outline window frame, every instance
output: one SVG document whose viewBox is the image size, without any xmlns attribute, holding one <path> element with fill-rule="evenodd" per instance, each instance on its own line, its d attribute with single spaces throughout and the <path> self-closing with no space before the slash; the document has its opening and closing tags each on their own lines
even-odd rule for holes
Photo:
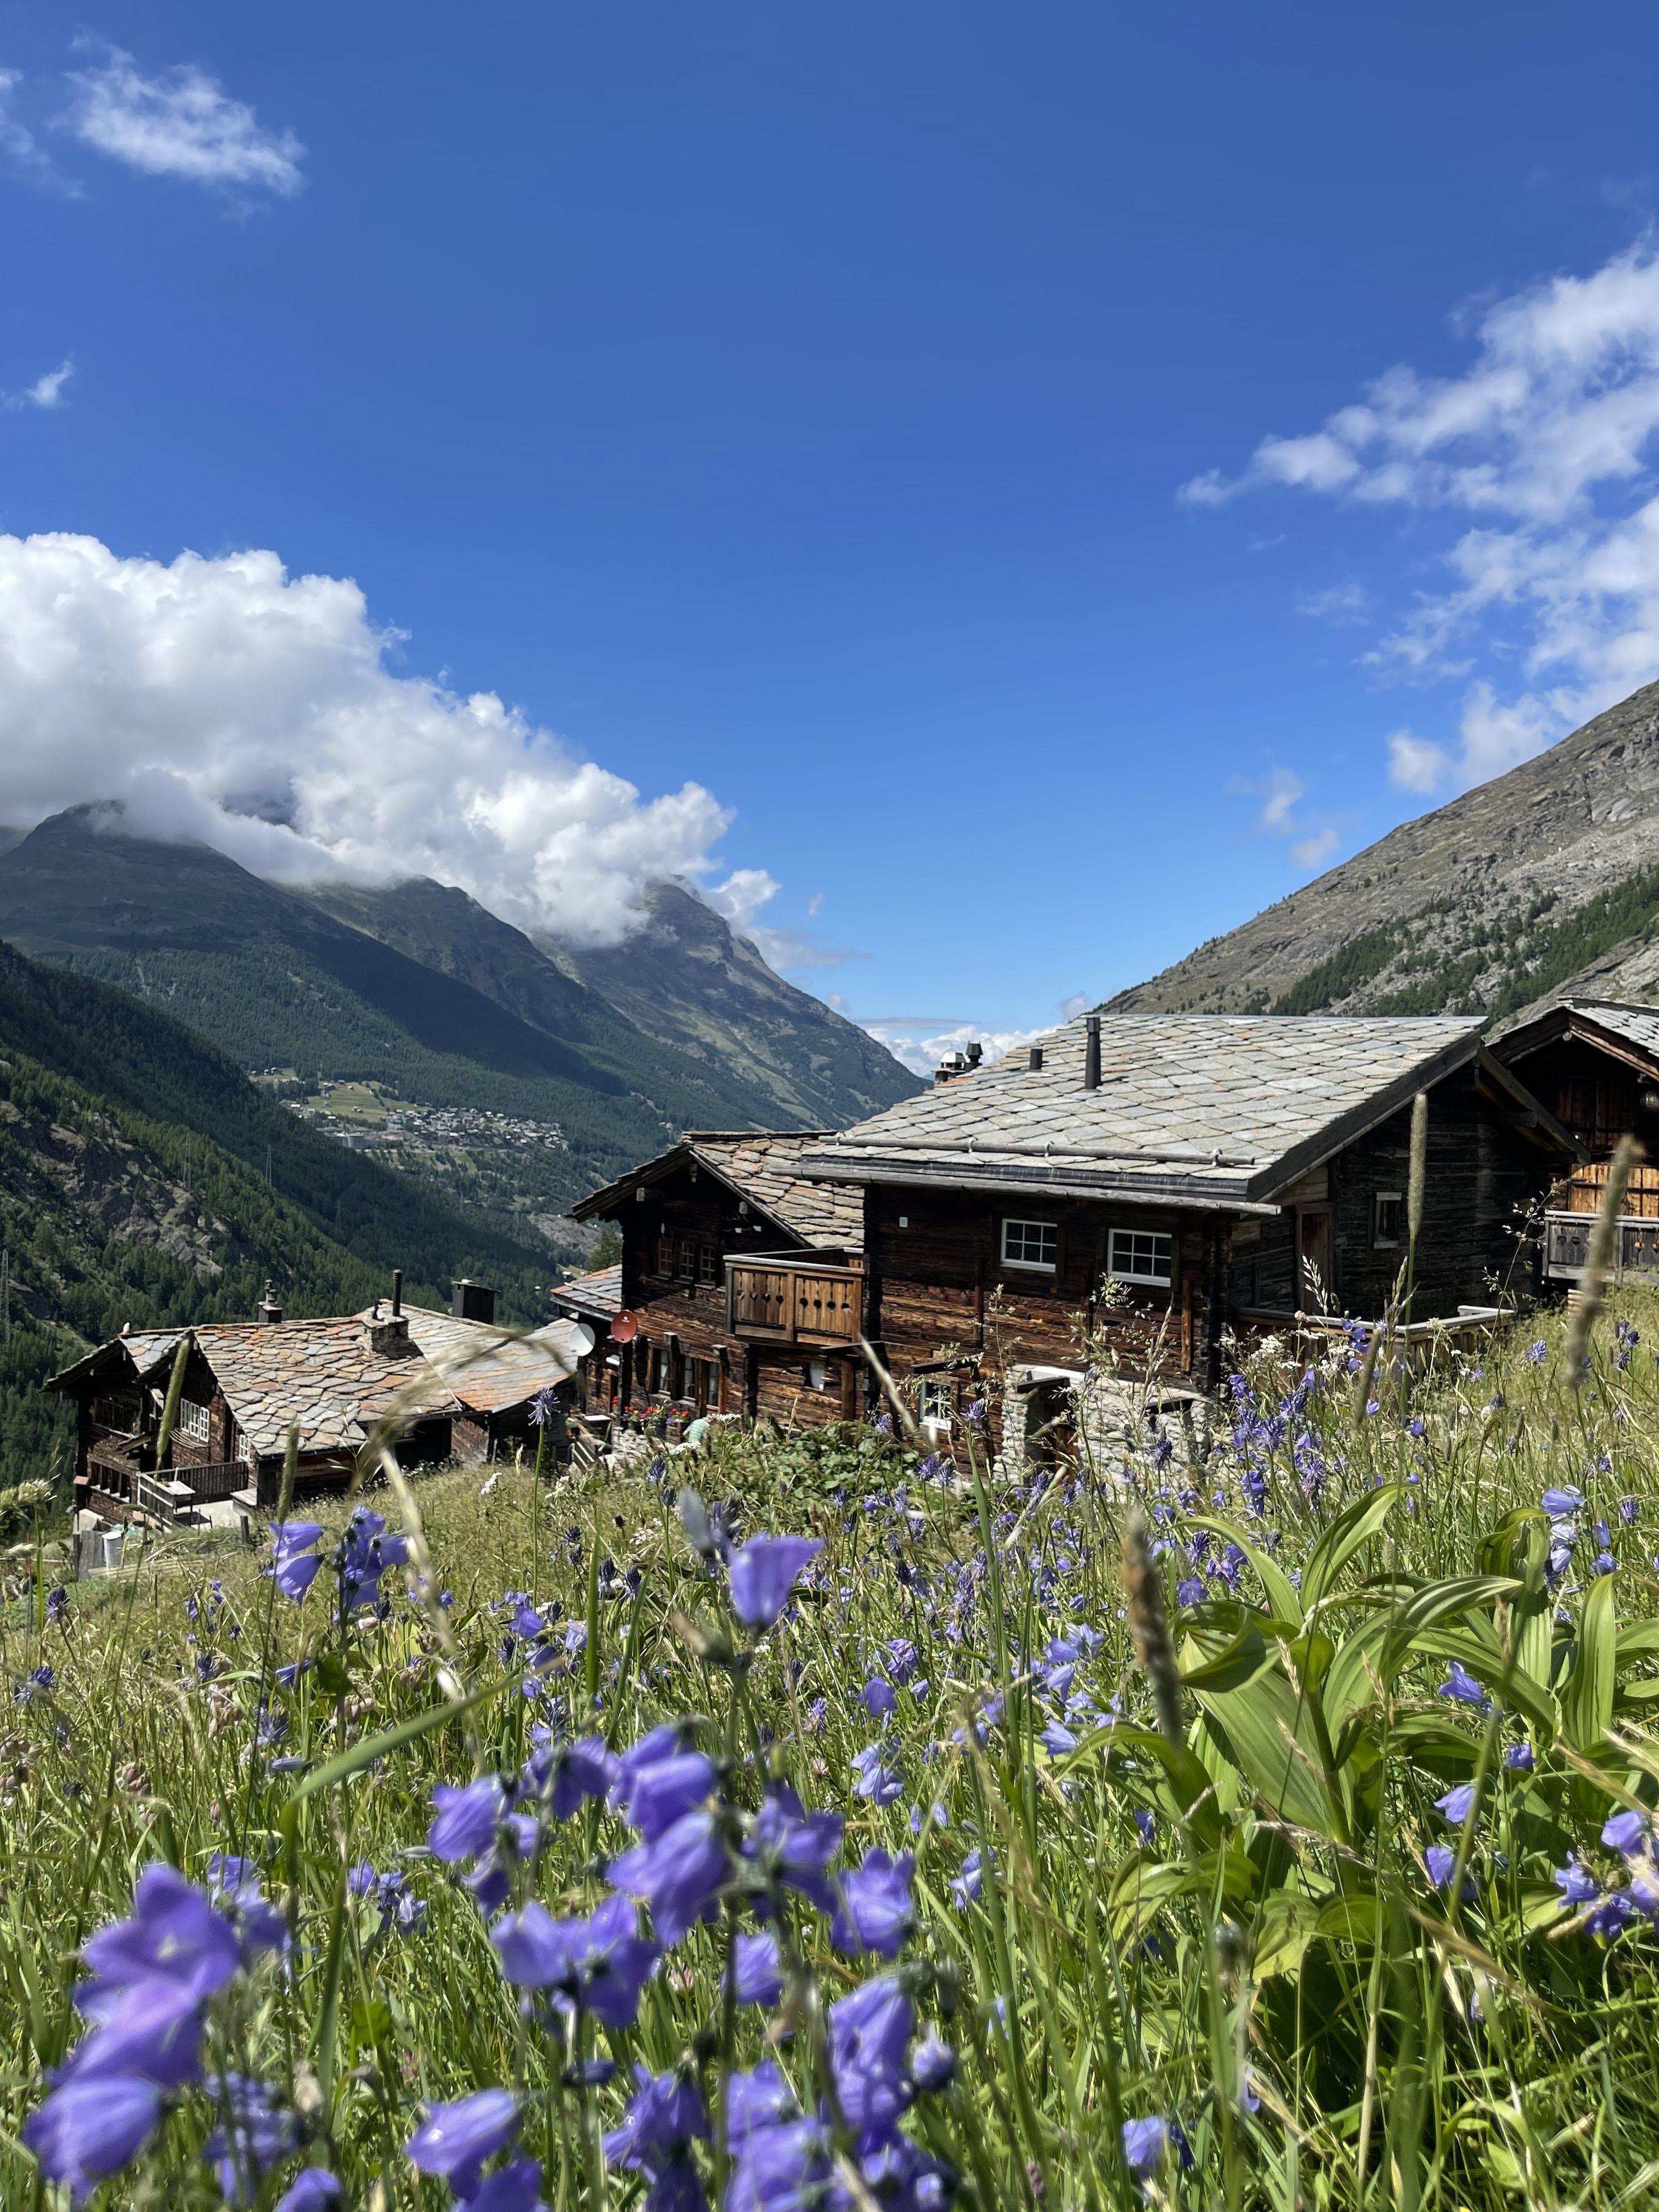
<svg viewBox="0 0 1659 2212">
<path fill-rule="evenodd" d="M 1399 1189 L 1376 1189 L 1372 1192 L 1371 1212 L 1371 1249 L 1377 1250 L 1398 1250 L 1406 1243 L 1404 1215 L 1405 1193 Z M 1386 1205 L 1395 1209 L 1394 1219 L 1395 1235 L 1382 1235 L 1382 1209 Z"/>
<path fill-rule="evenodd" d="M 918 1379 L 917 1418 L 919 1425 L 924 1427 L 949 1431 L 956 1418 L 955 1386 L 951 1377 L 946 1375 L 923 1376 Z"/>
<path fill-rule="evenodd" d="M 1023 1216 L 1001 1218 L 999 1246 L 1001 1266 L 1051 1276 L 1059 1273 L 1060 1226 L 1057 1221 Z M 1029 1241 L 1024 1232 L 1033 1231 L 1042 1232 L 1038 1249 L 1052 1248 L 1053 1260 L 1034 1259 L 1009 1251 L 1010 1231 L 1020 1231 L 1022 1246 Z"/>
<path fill-rule="evenodd" d="M 698 1279 L 698 1241 L 691 1236 L 681 1235 L 675 1238 L 674 1280 L 695 1284 Z"/>
<path fill-rule="evenodd" d="M 665 1231 L 656 1238 L 655 1263 L 651 1272 L 659 1279 L 671 1280 L 674 1279 L 674 1267 L 676 1239 Z"/>
<path fill-rule="evenodd" d="M 698 1245 L 696 1280 L 700 1286 L 717 1286 L 721 1279 L 720 1254 L 717 1245 L 704 1241 Z"/>
<path fill-rule="evenodd" d="M 195 1443 L 208 1446 L 211 1444 L 211 1406 L 181 1397 L 179 1404 L 178 1431 L 180 1435 Z"/>
<path fill-rule="evenodd" d="M 1168 1290 L 1174 1286 L 1176 1255 L 1174 1232 L 1127 1225 L 1110 1225 L 1108 1231 L 1106 1273 L 1109 1279 L 1127 1284 Z M 1146 1239 L 1165 1247 L 1168 1263 L 1166 1272 L 1158 1274 L 1137 1268 L 1124 1269 L 1115 1263 L 1119 1238 L 1128 1240 Z"/>
</svg>

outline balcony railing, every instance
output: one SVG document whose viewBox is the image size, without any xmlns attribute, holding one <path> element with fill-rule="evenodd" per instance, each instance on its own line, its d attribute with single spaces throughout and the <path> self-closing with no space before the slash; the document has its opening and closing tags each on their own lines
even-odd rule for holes
<svg viewBox="0 0 1659 2212">
<path fill-rule="evenodd" d="M 1595 1215 L 1586 1211 L 1549 1211 L 1545 1217 L 1545 1273 L 1551 1279 L 1577 1280 L 1587 1270 L 1590 1237 L 1595 1225 Z M 1620 1217 L 1616 1224 L 1613 1267 L 1618 1276 L 1659 1274 L 1659 1218 L 1631 1213 Z"/>
<path fill-rule="evenodd" d="M 761 1257 L 726 1262 L 727 1326 L 732 1334 L 746 1340 L 795 1345 L 836 1346 L 856 1342 L 861 1332 L 864 1277 L 861 1258 L 848 1255 L 842 1264 L 827 1264 L 822 1257 Z"/>
</svg>

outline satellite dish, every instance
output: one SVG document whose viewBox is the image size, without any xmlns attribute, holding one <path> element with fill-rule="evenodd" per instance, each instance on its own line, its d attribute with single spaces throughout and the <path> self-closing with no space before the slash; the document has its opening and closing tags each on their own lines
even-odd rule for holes
<svg viewBox="0 0 1659 2212">
<path fill-rule="evenodd" d="M 569 1340 L 578 1358 L 586 1358 L 592 1352 L 596 1340 L 593 1330 L 585 1323 L 578 1323 L 571 1329 Z"/>
<path fill-rule="evenodd" d="M 638 1323 L 631 1311 L 624 1310 L 614 1316 L 610 1326 L 610 1334 L 612 1340 L 620 1343 L 629 1343 L 638 1333 Z"/>
</svg>

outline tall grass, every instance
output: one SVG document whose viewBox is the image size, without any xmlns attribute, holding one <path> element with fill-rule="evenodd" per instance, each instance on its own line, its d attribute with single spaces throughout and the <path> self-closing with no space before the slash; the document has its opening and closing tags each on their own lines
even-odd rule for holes
<svg viewBox="0 0 1659 2212">
<path fill-rule="evenodd" d="M 82 1944 L 131 1909 L 135 1878 L 157 1858 L 204 1882 L 216 1853 L 248 1860 L 290 1940 L 241 1970 L 207 2005 L 203 2083 L 169 2091 L 157 2130 L 97 2202 L 185 2207 L 222 2201 L 204 2141 L 226 2118 L 231 2073 L 268 2083 L 295 2145 L 231 2191 L 269 2208 L 310 2162 L 338 2174 L 348 2206 L 434 2209 L 454 2200 L 405 2154 L 429 2107 L 498 2083 L 519 2096 L 519 2142 L 550 2207 L 684 2203 L 693 2185 L 744 2204 L 1063 2206 L 1632 2206 L 1659 2185 L 1659 1879 L 1644 1840 L 1659 1760 L 1645 1717 L 1658 1701 L 1659 1306 L 1616 1295 L 1575 1389 L 1556 1323 L 1414 1376 L 1382 1346 L 1270 1344 L 1243 1367 L 1206 1458 L 1153 1442 L 1120 1480 L 1087 1468 L 1028 1487 L 971 1457 L 950 1478 L 886 1438 L 731 1438 L 647 1480 L 436 1477 L 404 1497 L 412 1559 L 381 1584 L 388 1605 L 344 1620 L 330 1567 L 295 1603 L 238 1546 L 170 1549 L 6 1631 L 3 1661 L 18 1693 L 0 1749 L 0 1999 L 8 2052 L 0 2202 L 54 2202 L 20 2136 L 88 2023 L 73 2002 Z M 707 1754 L 730 1881 L 662 1960 L 626 2026 L 514 1989 L 461 1863 L 425 1856 L 434 1795 L 599 1734 L 614 1755 L 661 1723 L 689 1717 Z M 587 1916 L 637 1833 L 602 1794 L 555 1816 L 549 1785 L 520 1801 L 540 1830 L 539 1856 L 509 1862 L 505 1909 Z M 838 1899 L 877 1949 L 744 1856 L 769 1782 L 847 1822 L 830 1879 L 854 1871 L 895 1907 L 878 1932 L 849 1882 Z M 889 1973 L 914 2014 L 914 2040 L 879 2156 L 849 2116 L 836 2003 Z M 722 2110 L 721 2082 L 769 2056 L 821 2127 L 819 2160 L 767 2196 Z M 669 2176 L 614 2162 L 635 2065 L 696 2088 L 714 2117 Z M 732 1544 L 761 1530 L 823 1541 L 777 1625 L 757 1627 L 732 1605 Z M 779 1934 L 779 2000 L 740 2004 L 730 1968 L 767 1924 Z"/>
</svg>

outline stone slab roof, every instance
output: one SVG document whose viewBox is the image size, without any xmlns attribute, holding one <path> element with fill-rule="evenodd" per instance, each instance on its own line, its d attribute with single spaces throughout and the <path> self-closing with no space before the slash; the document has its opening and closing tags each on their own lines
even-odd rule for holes
<svg viewBox="0 0 1659 2212">
<path fill-rule="evenodd" d="M 577 1219 L 613 1214 L 641 1182 L 653 1182 L 693 1162 L 717 1176 L 794 1240 L 809 1247 L 861 1248 L 863 1237 L 862 1195 L 841 1185 L 818 1183 L 801 1172 L 802 1157 L 826 1143 L 834 1133 L 823 1131 L 769 1133 L 693 1131 L 675 1147 L 582 1200 L 572 1211 Z"/>
<path fill-rule="evenodd" d="M 982 1188 L 1020 1188 L 1225 1209 L 1260 1204 L 1461 1065 L 1484 1058 L 1478 1021 L 1443 1018 L 1301 1018 L 1129 1015 L 1103 1017 L 1101 1087 L 1085 1091 L 1085 1020 L 1079 1018 L 1043 1037 L 1043 1067 L 1032 1071 L 1025 1047 L 805 1150 L 801 1170 L 847 1182 L 921 1182 Z"/>
<path fill-rule="evenodd" d="M 622 1268 L 620 1264 L 573 1278 L 550 1292 L 552 1302 L 573 1313 L 605 1320 L 620 1310 L 622 1301 Z"/>
<path fill-rule="evenodd" d="M 556 1385 L 574 1373 L 585 1348 L 576 1322 L 564 1317 L 521 1335 L 507 1333 L 494 1325 L 459 1318 L 449 1313 L 405 1304 L 410 1334 L 422 1357 L 456 1399 L 476 1413 L 500 1413 L 530 1401 L 540 1389 Z"/>
<path fill-rule="evenodd" d="M 417 1350 L 400 1358 L 384 1358 L 371 1350 L 362 1318 L 355 1317 L 202 1328 L 194 1332 L 198 1349 L 210 1367 L 242 1431 L 262 1456 L 283 1452 L 290 1423 L 298 1422 L 301 1453 L 359 1448 L 378 1422 L 394 1413 L 447 1413 L 459 1410 L 455 1398 Z"/>
<path fill-rule="evenodd" d="M 1590 1025 L 1612 1034 L 1659 1065 L 1659 1009 L 1623 1002 L 1576 999 L 1558 1001 L 1541 1012 L 1526 1016 L 1507 1025 L 1492 1042 L 1500 1057 L 1522 1058 L 1527 1052 L 1576 1026 Z"/>
</svg>

